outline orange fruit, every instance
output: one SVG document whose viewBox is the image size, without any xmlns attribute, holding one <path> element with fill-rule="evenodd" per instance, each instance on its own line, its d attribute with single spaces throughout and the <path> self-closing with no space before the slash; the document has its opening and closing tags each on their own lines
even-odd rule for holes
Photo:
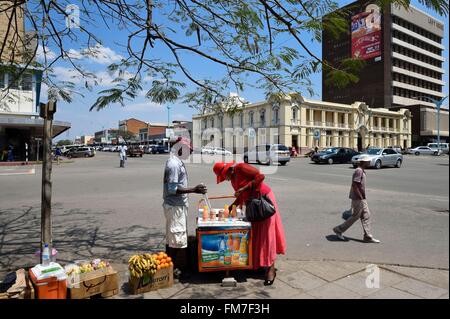
<svg viewBox="0 0 450 319">
<path fill-rule="evenodd" d="M 163 254 L 164 258 L 167 258 L 169 256 L 165 253 Z"/>
<path fill-rule="evenodd" d="M 163 264 L 166 263 L 166 259 L 162 258 L 164 259 L 161 259 L 161 263 Z"/>
<path fill-rule="evenodd" d="M 171 257 L 167 257 L 166 260 L 167 262 L 171 262 L 172 260 L 172 258 Z"/>
<path fill-rule="evenodd" d="M 173 262 L 170 262 L 169 265 L 171 267 L 173 267 Z"/>
<path fill-rule="evenodd" d="M 156 260 L 156 264 L 159 265 L 160 265 L 160 260 Z"/>
<path fill-rule="evenodd" d="M 158 255 L 157 254 L 153 254 L 152 257 L 156 259 L 157 257 L 158 259 Z"/>
<path fill-rule="evenodd" d="M 161 265 L 157 265 L 157 270 L 160 270 L 161 269 Z"/>
</svg>

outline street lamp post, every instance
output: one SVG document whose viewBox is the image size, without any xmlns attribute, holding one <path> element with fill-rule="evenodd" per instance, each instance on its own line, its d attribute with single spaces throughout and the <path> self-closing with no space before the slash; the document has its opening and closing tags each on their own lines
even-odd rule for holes
<svg viewBox="0 0 450 319">
<path fill-rule="evenodd" d="M 170 112 L 171 106 L 167 105 L 166 107 L 168 111 L 168 129 L 170 126 L 170 122 L 171 124 L 170 119 Z"/>
<path fill-rule="evenodd" d="M 437 136 L 438 152 L 438 156 L 440 152 L 440 109 L 444 101 L 448 96 L 446 96 L 439 100 L 426 96 L 417 96 L 419 97 L 414 97 L 414 99 L 424 98 L 429 100 L 430 101 L 434 104 L 435 104 L 437 111 L 437 117 L 436 115 L 437 121 L 436 125 L 437 131 Z"/>
</svg>

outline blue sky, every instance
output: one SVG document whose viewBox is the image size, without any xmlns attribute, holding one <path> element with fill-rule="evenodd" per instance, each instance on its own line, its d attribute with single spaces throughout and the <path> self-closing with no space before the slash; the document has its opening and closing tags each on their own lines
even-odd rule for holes
<svg viewBox="0 0 450 319">
<path fill-rule="evenodd" d="M 57 140 L 67 138 L 71 139 L 81 135 L 92 135 L 96 131 L 108 128 L 117 128 L 119 120 L 135 117 L 148 122 L 167 122 L 167 110 L 165 105 L 157 105 L 145 99 L 143 95 L 132 101 L 128 101 L 125 107 L 118 105 L 112 105 L 100 111 L 89 111 L 89 107 L 93 104 L 97 97 L 97 92 L 113 85 L 111 82 L 112 78 L 106 71 L 107 65 L 115 61 L 119 61 L 121 56 L 125 56 L 122 46 L 118 42 L 125 41 L 127 34 L 121 31 L 113 32 L 106 29 L 98 29 L 98 36 L 103 40 L 103 46 L 100 50 L 101 54 L 96 58 L 83 58 L 80 63 L 86 68 L 94 72 L 102 81 L 99 87 L 92 92 L 82 90 L 83 97 L 75 95 L 72 103 L 59 102 L 55 119 L 71 122 L 72 128 L 58 137 Z M 190 67 L 191 72 L 199 78 L 204 77 L 212 79 L 224 70 L 219 66 L 205 63 L 185 55 L 186 61 Z M 443 21 L 445 26 L 445 37 L 443 43 L 445 47 L 444 55 L 445 59 L 444 69 L 448 71 L 449 31 L 447 19 L 440 17 L 435 13 L 421 5 L 417 1 L 413 0 L 412 4 L 416 7 Z M 171 104 L 171 120 L 189 120 L 195 111 L 180 102 Z M 54 71 L 58 79 L 67 79 L 73 76 L 68 65 L 64 62 L 55 66 Z M 251 102 L 264 100 L 264 92 L 252 89 L 245 91 L 240 95 Z M 314 98 L 321 99 L 321 73 L 311 76 L 316 94 Z M 321 44 L 313 42 L 308 46 L 316 55 L 321 56 Z M 74 49 L 73 54 L 77 55 L 82 49 L 78 43 L 73 43 L 68 46 Z M 448 96 L 448 72 L 443 79 L 446 83 L 444 91 Z M 342 6 L 354 1 L 338 1 Z M 72 81 L 82 83 L 80 77 L 74 77 Z M 298 89 L 306 95 L 306 90 Z M 229 92 L 235 92 L 232 87 Z M 41 98 L 45 101 L 46 97 Z"/>
</svg>

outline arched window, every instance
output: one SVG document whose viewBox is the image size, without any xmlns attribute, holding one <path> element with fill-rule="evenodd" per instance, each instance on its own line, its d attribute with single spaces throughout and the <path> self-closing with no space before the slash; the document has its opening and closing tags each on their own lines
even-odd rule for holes
<svg viewBox="0 0 450 319">
<path fill-rule="evenodd" d="M 295 104 L 293 105 L 291 111 L 292 109 L 292 124 L 297 124 L 299 120 L 298 112 L 299 114 L 299 109 L 298 105 Z"/>
<path fill-rule="evenodd" d="M 277 103 L 278 104 L 274 104 L 272 108 L 272 115 L 273 113 L 272 120 L 272 124 L 275 125 L 279 125 L 280 120 L 279 117 L 279 104 Z"/>
<path fill-rule="evenodd" d="M 254 113 L 255 112 L 251 111 L 249 113 L 249 127 L 254 127 Z"/>
<path fill-rule="evenodd" d="M 262 127 L 266 126 L 266 122 L 265 115 L 266 112 L 265 109 L 261 109 L 260 112 L 260 124 Z"/>
</svg>

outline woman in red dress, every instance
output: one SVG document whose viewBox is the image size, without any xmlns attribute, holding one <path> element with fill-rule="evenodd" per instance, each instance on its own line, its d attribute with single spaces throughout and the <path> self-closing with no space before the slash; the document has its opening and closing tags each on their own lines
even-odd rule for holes
<svg viewBox="0 0 450 319">
<path fill-rule="evenodd" d="M 256 222 L 252 222 L 252 235 L 253 265 L 254 269 L 266 268 L 265 285 L 272 285 L 276 276 L 275 262 L 277 254 L 285 254 L 286 248 L 286 242 L 282 223 L 277 203 L 274 195 L 270 187 L 263 183 L 265 176 L 259 172 L 259 170 L 249 164 L 241 163 L 234 165 L 234 162 L 228 163 L 219 162 L 215 164 L 213 169 L 217 177 L 217 184 L 226 180 L 230 181 L 235 191 L 236 201 L 231 205 L 244 206 L 247 200 L 258 195 L 266 195 L 272 202 L 275 205 L 276 213 L 266 220 Z"/>
</svg>

